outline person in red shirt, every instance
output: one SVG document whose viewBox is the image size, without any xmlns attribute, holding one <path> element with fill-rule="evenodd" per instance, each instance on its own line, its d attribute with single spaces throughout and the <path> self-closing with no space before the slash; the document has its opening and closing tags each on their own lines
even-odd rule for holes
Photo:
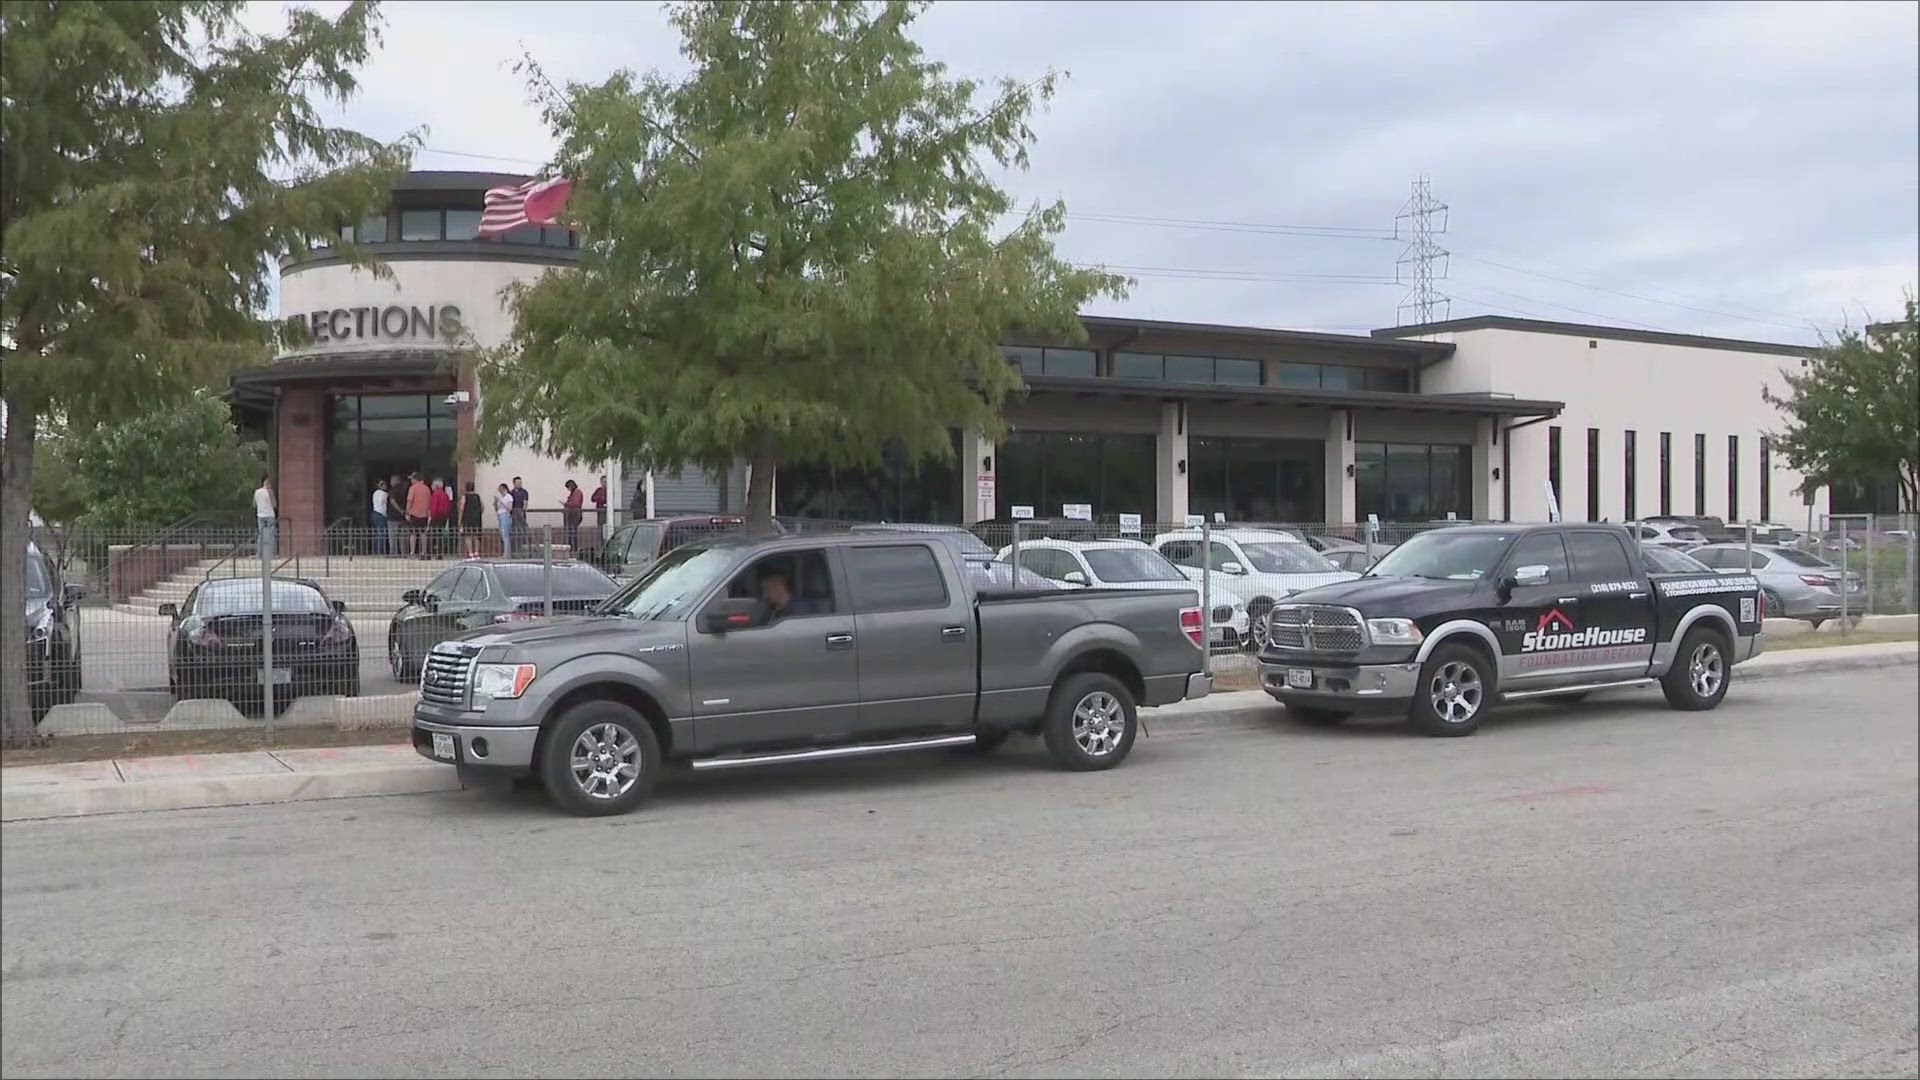
<svg viewBox="0 0 1920 1080">
<path fill-rule="evenodd" d="M 452 492 L 441 479 L 437 478 L 432 482 L 430 508 L 430 526 L 432 533 L 430 544 L 436 554 L 440 551 L 451 527 L 453 505 Z"/>
<path fill-rule="evenodd" d="M 420 473 L 415 472 L 412 476 L 404 504 L 409 536 L 408 553 L 420 559 L 425 559 L 425 531 L 429 523 L 432 504 L 431 490 Z"/>
<path fill-rule="evenodd" d="M 596 523 L 603 538 L 606 532 L 608 499 L 607 490 L 607 477 L 603 474 L 599 479 L 599 485 L 592 494 L 591 500 L 596 512 Z"/>
<path fill-rule="evenodd" d="M 565 480 L 566 495 L 563 502 L 563 524 L 570 557 L 576 557 L 579 550 L 579 530 L 583 515 L 584 493 L 573 479 Z"/>
</svg>

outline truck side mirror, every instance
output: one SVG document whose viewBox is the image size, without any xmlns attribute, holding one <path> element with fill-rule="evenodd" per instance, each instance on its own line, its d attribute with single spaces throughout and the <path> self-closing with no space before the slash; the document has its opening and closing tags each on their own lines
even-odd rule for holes
<svg viewBox="0 0 1920 1080">
<path fill-rule="evenodd" d="M 1221 572 L 1231 575 L 1243 575 L 1247 573 L 1246 568 L 1239 562 L 1230 560 L 1223 562 L 1220 566 Z"/>
<path fill-rule="evenodd" d="M 766 610 L 760 600 L 748 598 L 722 598 L 714 601 L 703 611 L 699 619 L 699 630 L 704 633 L 724 633 L 729 631 L 757 628 L 765 623 Z"/>
<path fill-rule="evenodd" d="M 1544 585 L 1548 583 L 1550 567 L 1543 565 L 1528 565 L 1516 567 L 1512 576 L 1509 580 L 1510 587 L 1518 587 Z"/>
<path fill-rule="evenodd" d="M 343 614 L 346 612 L 346 607 L 345 602 L 337 599 L 332 601 L 332 605 L 336 613 Z"/>
<path fill-rule="evenodd" d="M 403 603 L 411 605 L 422 606 L 426 606 L 425 596 L 422 590 L 418 589 L 411 589 L 406 591 L 402 595 Z"/>
<path fill-rule="evenodd" d="M 63 603 L 68 606 L 76 606 L 85 595 L 85 587 L 77 583 L 67 583 L 63 589 Z"/>
<path fill-rule="evenodd" d="M 177 603 L 168 602 L 158 605 L 158 614 L 164 617 L 172 618 L 176 618 L 180 612 Z"/>
</svg>

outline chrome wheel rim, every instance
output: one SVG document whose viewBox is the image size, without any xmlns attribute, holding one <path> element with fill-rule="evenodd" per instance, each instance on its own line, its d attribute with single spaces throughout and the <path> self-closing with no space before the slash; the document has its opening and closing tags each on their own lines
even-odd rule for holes
<svg viewBox="0 0 1920 1080">
<path fill-rule="evenodd" d="M 1101 757 L 1112 753 L 1117 749 L 1125 729 L 1126 717 L 1120 702 L 1115 696 L 1105 691 L 1094 691 L 1082 697 L 1074 709 L 1072 731 L 1076 743 L 1088 756 Z"/>
<path fill-rule="evenodd" d="M 1256 650 L 1263 649 L 1270 643 L 1270 628 L 1268 624 L 1269 611 L 1264 611 L 1256 615 L 1250 615 L 1250 633 Z"/>
<path fill-rule="evenodd" d="M 1474 667 L 1462 661 L 1448 661 L 1435 672 L 1429 684 L 1430 704 L 1435 714 L 1446 724 L 1460 724 L 1471 720 L 1479 711 L 1483 702 L 1484 690 L 1480 677 Z"/>
<path fill-rule="evenodd" d="M 403 650 L 398 639 L 390 637 L 389 646 L 389 655 L 391 671 L 396 680 L 405 680 L 405 662 Z"/>
<path fill-rule="evenodd" d="M 571 750 L 570 770 L 576 784 L 583 793 L 594 799 L 613 799 L 625 794 L 638 780 L 640 773 L 640 744 L 633 732 L 619 724 L 607 722 L 588 726 L 576 739 Z"/>
<path fill-rule="evenodd" d="M 1689 662 L 1689 680 L 1694 693 L 1703 698 L 1711 698 L 1724 683 L 1724 663 L 1720 650 L 1712 642 L 1703 642 L 1693 650 Z"/>
</svg>

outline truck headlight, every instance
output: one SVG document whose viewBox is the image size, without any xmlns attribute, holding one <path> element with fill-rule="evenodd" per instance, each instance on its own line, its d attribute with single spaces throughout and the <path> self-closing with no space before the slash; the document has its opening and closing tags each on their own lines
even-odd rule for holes
<svg viewBox="0 0 1920 1080">
<path fill-rule="evenodd" d="M 46 642 L 51 636 L 52 628 L 50 622 L 40 622 L 28 628 L 27 639 L 28 643 Z"/>
<path fill-rule="evenodd" d="M 484 663 L 476 665 L 474 672 L 473 692 L 476 698 L 510 699 L 519 697 L 535 678 L 537 668 L 532 664 L 509 664 Z"/>
<path fill-rule="evenodd" d="M 1424 634 L 1412 620 L 1403 618 L 1371 618 L 1365 621 L 1373 643 L 1383 645 L 1417 645 L 1423 640 Z"/>
</svg>

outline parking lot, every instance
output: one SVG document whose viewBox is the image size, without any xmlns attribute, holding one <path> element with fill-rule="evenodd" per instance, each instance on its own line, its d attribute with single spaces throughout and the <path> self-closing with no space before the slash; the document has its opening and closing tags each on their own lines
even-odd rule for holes
<svg viewBox="0 0 1920 1080">
<path fill-rule="evenodd" d="M 1916 1069 L 1916 682 L 1909 667 L 1740 686 L 1715 713 L 1673 713 L 1651 691 L 1501 712 L 1473 739 L 1423 740 L 1388 722 L 1309 730 L 1282 720 L 1145 738 L 1114 773 L 1063 775 L 1018 741 L 986 761 L 942 755 L 674 779 L 637 815 L 600 821 L 561 817 L 540 798 L 475 792 L 12 824 L 5 831 L 3 1058 L 8 1076 L 97 1074 L 574 1075 L 1301 1075 L 1913 1076 Z"/>
</svg>

